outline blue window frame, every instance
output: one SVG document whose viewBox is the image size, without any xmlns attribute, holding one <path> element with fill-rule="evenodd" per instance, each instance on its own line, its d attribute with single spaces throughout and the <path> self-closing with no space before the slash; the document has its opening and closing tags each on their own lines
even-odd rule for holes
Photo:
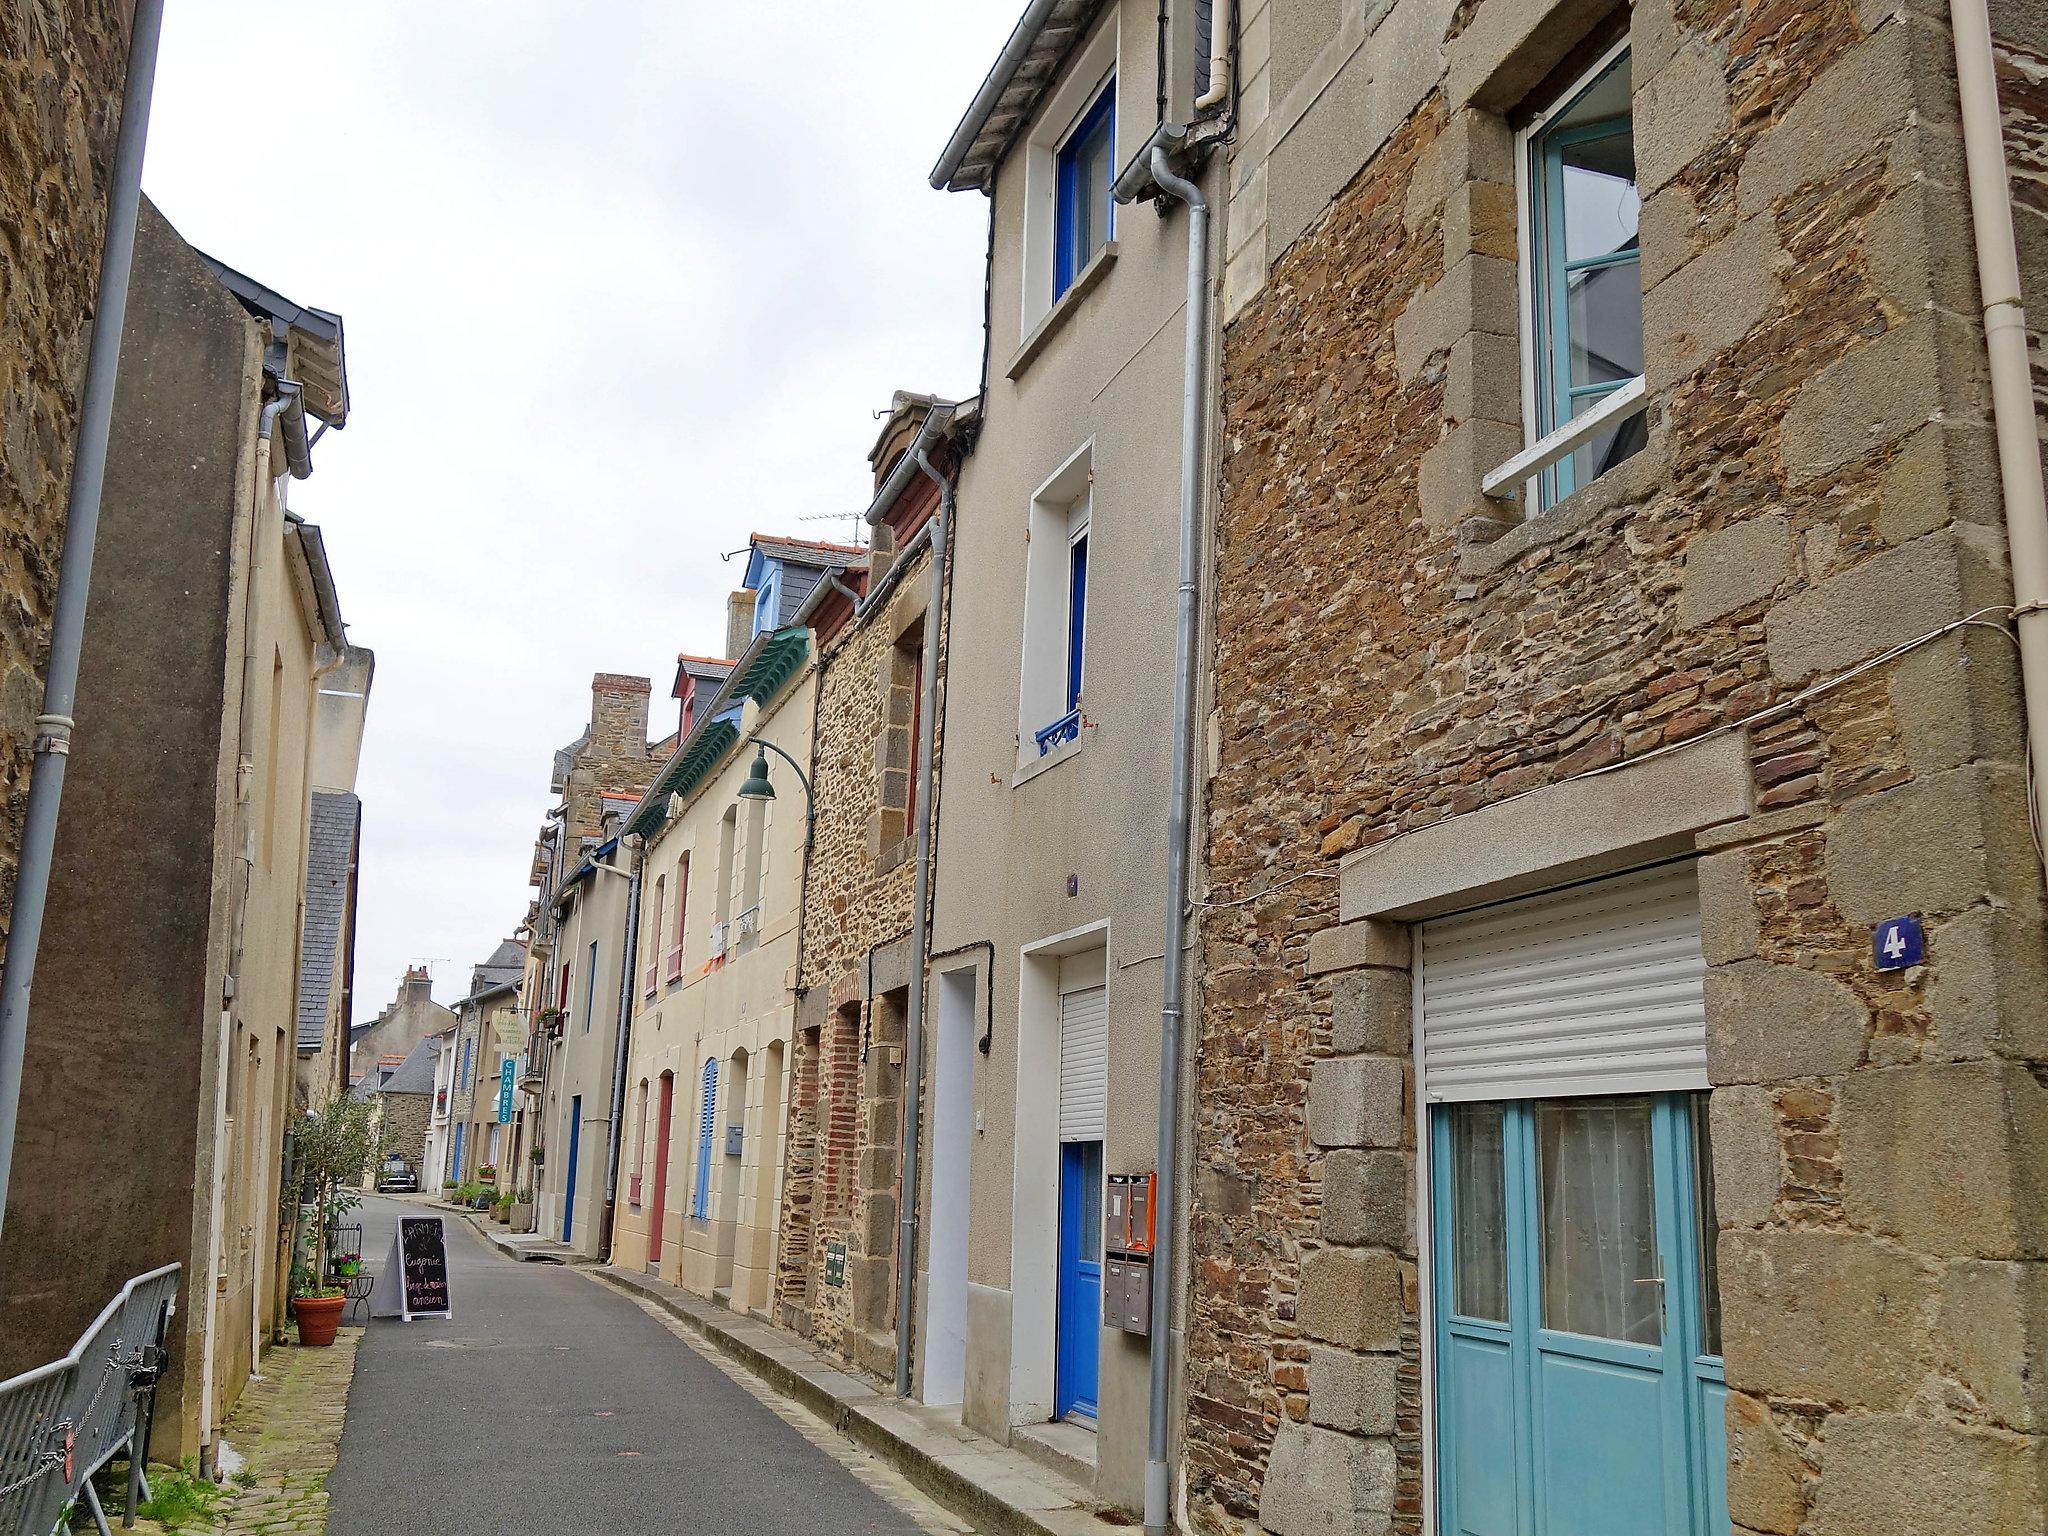
<svg viewBox="0 0 2048 1536">
<path fill-rule="evenodd" d="M 1632 129 L 1630 56 L 1625 49 L 1566 97 L 1529 139 L 1531 291 L 1537 437 L 1591 409 L 1643 371 L 1642 308 L 1637 191 Z M 1640 449 L 1646 439 L 1646 419 L 1638 413 L 1581 448 L 1542 476 L 1542 503 L 1548 506 Z"/>
<path fill-rule="evenodd" d="M 779 620 L 781 566 L 770 562 L 757 590 L 753 620 L 753 633 L 757 635 L 777 628 Z"/>
<path fill-rule="evenodd" d="M 693 1218 L 702 1219 L 707 1215 L 718 1077 L 717 1060 L 713 1058 L 706 1061 L 703 1071 L 697 1162 L 691 1212 Z"/>
<path fill-rule="evenodd" d="M 463 1051 L 460 1078 L 461 1091 L 468 1091 L 472 1084 L 471 1072 L 473 1063 L 472 1057 L 474 1041 L 466 1039 L 463 1043 Z"/>
<path fill-rule="evenodd" d="M 1070 543 L 1068 607 L 1067 666 L 1067 706 L 1070 711 L 1079 708 L 1083 687 L 1085 648 L 1086 606 L 1089 536 L 1085 527 Z"/>
<path fill-rule="evenodd" d="M 1061 296 L 1111 236 L 1113 228 L 1113 202 L 1109 190 L 1114 177 L 1115 81 L 1112 76 L 1057 151 L 1054 298 Z"/>
<path fill-rule="evenodd" d="M 589 944 L 586 974 L 586 1005 L 583 1015 L 583 1032 L 589 1033 L 595 1010 L 594 992 L 598 954 L 598 942 L 594 940 Z"/>
</svg>

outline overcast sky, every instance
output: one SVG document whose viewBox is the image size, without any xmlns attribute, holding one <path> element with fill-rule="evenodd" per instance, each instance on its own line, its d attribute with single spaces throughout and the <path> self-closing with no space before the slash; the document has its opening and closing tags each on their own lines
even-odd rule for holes
<svg viewBox="0 0 2048 1536">
<path fill-rule="evenodd" d="M 749 0 L 311 3 L 193 0 L 167 7 L 144 189 L 189 242 L 298 301 L 343 314 L 353 412 L 317 446 L 315 477 L 291 488 L 294 509 L 322 526 L 352 638 L 378 654 L 359 789 L 366 805 L 355 994 L 359 1020 L 388 1002 L 406 963 L 429 959 L 444 1003 L 526 910 L 529 847 L 549 801 L 550 757 L 586 723 L 593 671 L 651 675 L 656 736 L 674 725 L 668 693 L 676 652 L 723 650 L 724 595 L 743 568 L 719 559 L 757 530 L 844 539 L 871 492 L 865 457 L 894 388 L 969 394 L 978 374 L 987 205 L 979 195 L 934 193 L 924 178 L 1015 19 L 1021 0 Z"/>
</svg>

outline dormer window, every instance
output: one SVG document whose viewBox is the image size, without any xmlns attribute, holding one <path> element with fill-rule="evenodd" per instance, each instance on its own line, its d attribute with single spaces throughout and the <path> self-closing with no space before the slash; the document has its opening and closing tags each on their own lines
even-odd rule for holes
<svg viewBox="0 0 2048 1536">
<path fill-rule="evenodd" d="M 1056 151 L 1057 164 L 1054 297 L 1064 294 L 1092 258 L 1109 240 L 1113 226 L 1113 203 L 1109 189 L 1114 175 L 1113 160 L 1115 81 L 1113 76 L 1101 89 L 1091 105 Z"/>
<path fill-rule="evenodd" d="M 756 593 L 752 630 L 754 636 L 778 628 L 780 603 L 781 569 L 780 564 L 770 563 L 767 567 Z"/>
</svg>

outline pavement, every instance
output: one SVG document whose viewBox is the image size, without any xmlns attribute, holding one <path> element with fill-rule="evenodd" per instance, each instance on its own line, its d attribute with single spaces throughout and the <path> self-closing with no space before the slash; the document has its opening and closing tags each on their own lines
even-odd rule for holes
<svg viewBox="0 0 2048 1536">
<path fill-rule="evenodd" d="M 967 1530 L 874 1456 L 682 1337 L 678 1327 L 570 1266 L 507 1262 L 465 1219 L 445 1214 L 453 1315 L 445 1320 L 371 1319 L 362 1340 L 337 1463 L 327 1480 L 329 1536 L 387 1536 L 391 1533 L 609 1532 L 645 1528 L 717 1536 L 898 1536 Z M 434 1209 L 425 1199 L 371 1198 L 361 1208 L 366 1263 L 384 1264 L 398 1216 Z"/>
</svg>

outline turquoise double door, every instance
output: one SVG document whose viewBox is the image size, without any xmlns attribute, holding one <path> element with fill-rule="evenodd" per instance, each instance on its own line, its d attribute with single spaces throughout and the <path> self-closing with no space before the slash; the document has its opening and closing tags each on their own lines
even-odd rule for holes
<svg viewBox="0 0 2048 1536">
<path fill-rule="evenodd" d="M 1432 1115 L 1436 1407 L 1441 1529 L 1453 1536 L 1727 1536 L 1726 1449 L 1704 1093 L 1467 1103 L 1439 1108 Z"/>
</svg>

